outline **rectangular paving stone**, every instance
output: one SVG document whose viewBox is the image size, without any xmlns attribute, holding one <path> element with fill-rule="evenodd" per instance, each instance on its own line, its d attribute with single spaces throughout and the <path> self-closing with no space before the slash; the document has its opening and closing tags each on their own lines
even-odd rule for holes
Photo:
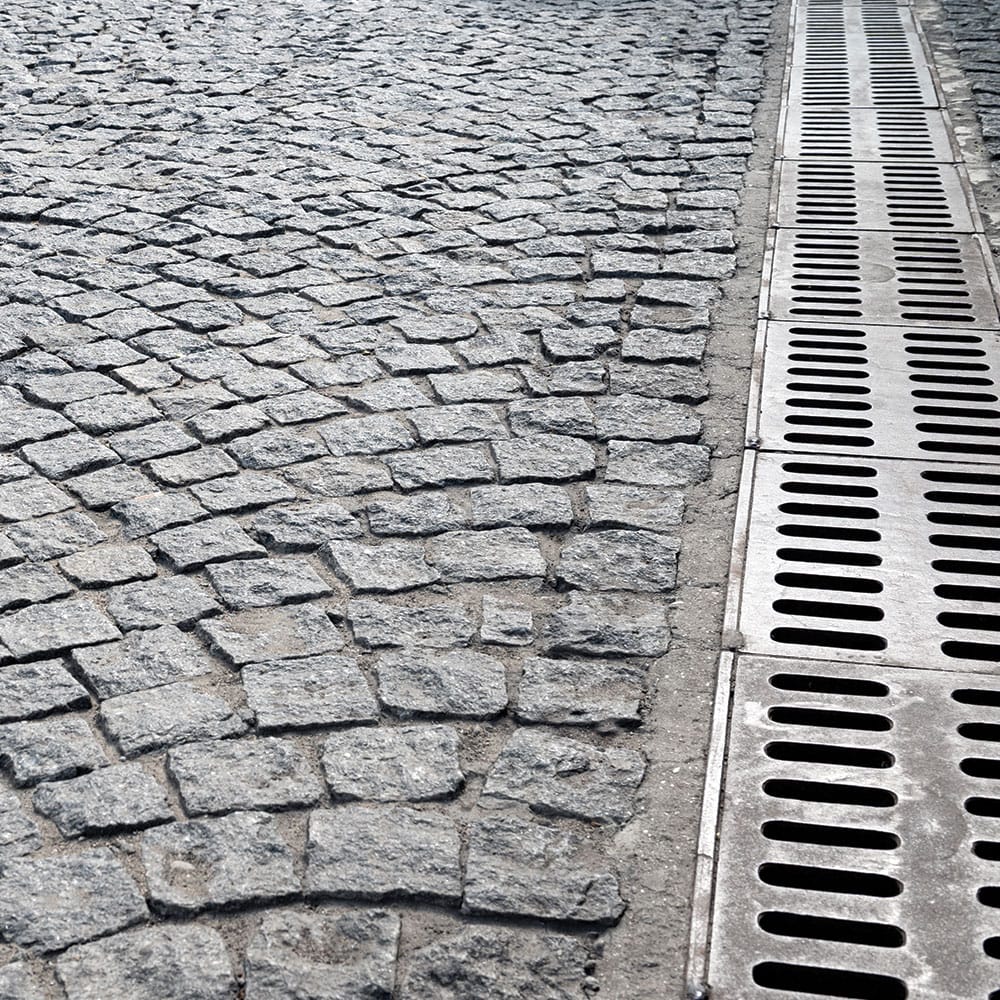
<svg viewBox="0 0 1000 1000">
<path fill-rule="evenodd" d="M 0 668 L 0 722 L 16 721 L 63 711 L 86 708 L 90 707 L 90 698 L 85 688 L 70 674 L 61 660 L 55 659 L 22 664 L 14 664 Z"/>
<path fill-rule="evenodd" d="M 401 541 L 385 542 L 377 546 L 339 540 L 327 543 L 321 550 L 321 554 L 340 579 L 347 583 L 352 593 L 391 593 L 411 589 L 435 582 L 442 574 L 427 563 L 422 543 Z"/>
<path fill-rule="evenodd" d="M 191 741 L 235 736 L 245 731 L 246 725 L 220 697 L 197 690 L 184 681 L 145 690 L 131 692 L 104 701 L 100 707 L 98 719 L 102 728 L 112 740 L 124 758 L 128 759 L 150 751 Z"/>
<path fill-rule="evenodd" d="M 349 601 L 347 615 L 356 641 L 363 647 L 409 646 L 439 648 L 468 645 L 474 631 L 472 621 L 466 609 L 459 605 L 438 603 L 409 606 L 368 599 L 358 599 Z"/>
<path fill-rule="evenodd" d="M 155 628 L 165 624 L 186 627 L 221 610 L 219 604 L 195 581 L 186 577 L 166 577 L 144 582 L 130 583 L 108 591 L 108 611 L 122 630 Z M 3 633 L 2 621 L 0 621 L 0 637 Z"/>
<path fill-rule="evenodd" d="M 44 780 L 55 780 L 109 765 L 108 760 L 85 720 L 76 716 L 61 716 L 37 721 L 18 722 L 0 726 L 0 761 L 9 772 L 16 786 L 32 785 Z"/>
<path fill-rule="evenodd" d="M 472 914 L 527 917 L 539 919 L 610 924 L 617 922 L 625 908 L 619 889 L 617 878 L 609 866 L 598 867 L 582 858 L 584 842 L 581 837 L 558 828 L 512 818 L 497 818 L 477 821 L 471 826 L 462 910 Z"/>
<path fill-rule="evenodd" d="M 266 549 L 257 543 L 246 533 L 238 522 L 229 517 L 216 517 L 209 520 L 164 530 L 151 536 L 151 540 L 166 558 L 174 569 L 182 572 L 198 568 L 208 563 L 248 558 L 266 555 Z"/>
<path fill-rule="evenodd" d="M 284 481 L 275 476 L 263 473 L 248 472 L 232 476 L 223 477 L 191 486 L 191 492 L 205 508 L 215 514 L 226 513 L 248 510 L 297 499 L 297 491 Z"/>
<path fill-rule="evenodd" d="M 56 962 L 57 975 L 66 990 L 68 1000 L 230 1000 L 237 988 L 223 939 L 215 930 L 202 926 L 162 925 L 154 927 L 132 930 L 68 949 Z"/>
<path fill-rule="evenodd" d="M 658 490 L 645 487 L 602 485 L 588 485 L 585 492 L 590 526 L 634 528 L 665 532 L 676 532 L 684 514 L 684 497 L 682 492 L 674 490 Z"/>
<path fill-rule="evenodd" d="M 27 563 L 0 571 L 0 610 L 7 610 L 47 601 L 57 597 L 65 597 L 73 593 L 74 589 L 62 575 L 48 565 Z"/>
<path fill-rule="evenodd" d="M 559 434 L 538 434 L 529 437 L 493 442 L 491 446 L 497 460 L 500 482 L 507 483 L 530 481 L 561 481 L 592 477 L 596 469 L 596 454 L 592 446 L 585 440 Z"/>
<path fill-rule="evenodd" d="M 136 469 L 122 465 L 118 465 L 77 476 L 65 481 L 65 486 L 88 508 L 100 510 L 125 501 L 154 492 L 155 488 L 150 480 Z"/>
<path fill-rule="evenodd" d="M 381 498 L 370 500 L 366 506 L 370 526 L 374 535 L 425 535 L 460 529 L 468 526 L 469 518 L 460 505 L 445 491 L 426 491 L 406 497 Z"/>
<path fill-rule="evenodd" d="M 77 372 L 59 375 L 41 375 L 28 379 L 24 385 L 24 392 L 29 399 L 47 405 L 57 407 L 95 396 L 112 393 L 125 393 L 124 386 L 112 379 L 96 372 Z"/>
<path fill-rule="evenodd" d="M 104 847 L 71 855 L 15 859 L 6 865 L 0 884 L 0 919 L 6 939 L 26 948 L 43 952 L 54 951 L 137 924 L 147 917 L 147 907 L 135 883 L 108 848 Z"/>
<path fill-rule="evenodd" d="M 232 665 L 238 667 L 246 664 L 336 652 L 344 646 L 345 638 L 322 608 L 311 605 L 255 610 L 231 614 L 219 619 L 202 621 L 198 627 L 198 632 L 211 648 L 219 653 Z"/>
<path fill-rule="evenodd" d="M 129 538 L 143 537 L 164 529 L 190 523 L 209 516 L 207 511 L 184 494 L 154 491 L 117 504 L 112 511 L 124 521 L 124 535 Z"/>
<path fill-rule="evenodd" d="M 55 601 L 25 608 L 0 617 L 0 640 L 17 659 L 58 652 L 74 647 L 94 644 L 120 638 L 121 634 L 115 626 L 96 606 L 86 599 Z"/>
<path fill-rule="evenodd" d="M 273 508 L 255 517 L 251 529 L 254 535 L 270 548 L 282 552 L 308 551 L 317 548 L 328 540 L 358 538 L 362 533 L 362 526 L 353 514 L 340 504 L 332 501 L 316 501 L 295 507 Z"/>
<path fill-rule="evenodd" d="M 309 821 L 305 890 L 309 896 L 370 899 L 375 900 L 398 897 L 456 904 L 461 894 L 460 848 L 458 831 L 452 819 L 439 813 L 396 806 L 343 805 L 334 809 L 313 811 Z"/>
<path fill-rule="evenodd" d="M 491 718 L 503 712 L 507 704 L 506 672 L 503 663 L 494 657 L 468 650 L 437 652 L 410 649 L 383 653 L 376 662 L 379 699 L 389 711 L 404 718 L 416 715 L 436 715 L 469 718 Z"/>
<path fill-rule="evenodd" d="M 446 583 L 528 577 L 543 577 L 546 572 L 546 565 L 537 539 L 527 529 L 512 527 L 492 530 L 452 532 L 432 537 L 427 544 L 428 561 L 440 572 L 441 580 Z"/>
<path fill-rule="evenodd" d="M 294 486 L 320 496 L 338 497 L 392 488 L 392 478 L 383 463 L 370 460 L 349 457 L 341 458 L 330 457 L 296 465 L 283 471 L 284 477 Z"/>
<path fill-rule="evenodd" d="M 258 730 L 262 732 L 338 724 L 376 721 L 378 714 L 377 704 L 357 661 L 351 656 L 322 655 L 249 664 L 241 671 L 248 704 L 256 716 Z"/>
<path fill-rule="evenodd" d="M 122 641 L 77 649 L 71 655 L 73 662 L 88 684 L 102 700 L 131 692 L 193 678 L 210 672 L 214 665 L 212 659 L 193 638 L 170 624 L 161 627 L 129 632 Z"/>
<path fill-rule="evenodd" d="M 0 522 L 17 522 L 66 510 L 74 506 L 74 502 L 65 492 L 41 478 L 31 478 L 0 485 Z"/>
<path fill-rule="evenodd" d="M 120 459 L 115 453 L 85 433 L 71 433 L 66 435 L 27 445 L 22 450 L 22 456 L 36 468 L 45 478 L 58 480 L 117 463 Z"/>
<path fill-rule="evenodd" d="M 573 511 L 569 496 L 564 487 L 542 483 L 527 483 L 518 485 L 473 487 L 470 492 L 472 526 L 477 528 L 520 527 L 568 527 L 573 522 Z"/>
<path fill-rule="evenodd" d="M 524 661 L 522 674 L 512 704 L 512 711 L 518 719 L 529 722 L 578 725 L 600 725 L 608 723 L 635 725 L 640 721 L 640 708 L 643 691 L 644 672 L 640 668 L 622 661 L 593 659 L 553 659 L 534 657 Z"/>
<path fill-rule="evenodd" d="M 173 814 L 167 800 L 165 789 L 141 765 L 134 763 L 103 768 L 84 775 L 66 780 L 45 783 L 37 786 L 33 794 L 32 803 L 36 811 L 54 822 L 65 838 L 140 829 L 173 820 Z"/>
<path fill-rule="evenodd" d="M 73 511 L 19 522 L 8 527 L 7 534 L 30 560 L 37 561 L 52 559 L 78 552 L 106 540 L 107 536 L 89 515 Z"/>
<path fill-rule="evenodd" d="M 485 449 L 474 445 L 443 445 L 416 451 L 388 455 L 385 460 L 392 472 L 393 478 L 400 489 L 409 490 L 425 487 L 491 482 L 495 479 L 493 466 Z"/>
<path fill-rule="evenodd" d="M 235 610 L 274 606 L 327 596 L 333 593 L 333 589 L 313 568 L 306 559 L 286 558 L 266 558 L 215 563 L 207 567 L 207 576 L 226 606 Z"/>
<path fill-rule="evenodd" d="M 167 760 L 167 771 L 177 785 L 184 809 L 190 815 L 215 814 L 239 810 L 281 810 L 315 805 L 322 793 L 322 784 L 303 752 L 290 740 L 269 737 L 260 739 L 222 740 L 187 744 L 170 750 Z"/>
<path fill-rule="evenodd" d="M 59 569 L 79 587 L 90 588 L 102 587 L 155 577 L 157 570 L 156 565 L 146 550 L 138 545 L 115 544 L 91 548 L 68 556 L 60 561 Z"/>
<path fill-rule="evenodd" d="M 280 902 L 298 893 L 301 884 L 294 871 L 294 855 L 271 816 L 263 812 L 243 811 L 223 816 L 176 823 L 146 831 L 141 838 L 141 858 L 147 881 L 150 903 L 155 911 L 171 914 L 183 914 L 240 905 Z"/>
<path fill-rule="evenodd" d="M 264 914 L 257 933 L 248 946 L 245 965 L 248 995 L 258 1000 L 288 1000 L 292 996 L 307 1000 L 352 1000 L 356 998 L 389 998 L 394 987 L 396 957 L 400 933 L 400 916 L 381 910 L 338 912 L 295 912 L 287 911 Z"/>
<path fill-rule="evenodd" d="M 658 533 L 633 529 L 629 530 L 605 530 L 583 533 L 571 538 L 563 545 L 556 568 L 556 579 L 568 585 L 586 590 L 626 590 L 661 593 L 672 590 L 676 584 L 677 558 L 680 545 L 679 539 Z"/>
<path fill-rule="evenodd" d="M 240 468 L 233 459 L 221 449 L 209 446 L 191 452 L 150 460 L 146 467 L 156 481 L 171 487 L 181 487 L 237 472 Z"/>
</svg>

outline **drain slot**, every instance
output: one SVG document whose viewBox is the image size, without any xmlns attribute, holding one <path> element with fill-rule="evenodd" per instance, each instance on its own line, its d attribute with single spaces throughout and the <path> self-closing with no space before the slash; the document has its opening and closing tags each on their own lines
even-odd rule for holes
<svg viewBox="0 0 1000 1000">
<path fill-rule="evenodd" d="M 792 160 L 848 160 L 861 163 L 873 161 L 953 162 L 955 158 L 942 113 L 935 109 L 827 107 L 800 105 L 789 108 L 780 156 Z"/>
</svg>

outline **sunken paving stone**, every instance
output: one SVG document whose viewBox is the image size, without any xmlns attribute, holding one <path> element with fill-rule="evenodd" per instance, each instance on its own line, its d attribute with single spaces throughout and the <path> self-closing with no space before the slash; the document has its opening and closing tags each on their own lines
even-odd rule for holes
<svg viewBox="0 0 1000 1000">
<path fill-rule="evenodd" d="M 381 910 L 363 910 L 344 912 L 292 912 L 286 911 L 265 914 L 247 948 L 245 967 L 247 995 L 255 1000 L 288 1000 L 292 997 L 308 1000 L 387 1000 L 393 995 L 396 959 L 400 935 L 400 916 Z"/>
<path fill-rule="evenodd" d="M 622 824 L 630 818 L 634 810 L 634 797 L 645 771 L 645 760 L 635 751 L 613 748 L 602 749 L 577 740 L 550 736 L 537 730 L 525 729 L 517 732 L 507 742 L 488 773 L 480 804 L 508 801 L 524 802 L 535 812 L 545 815 L 559 815 L 606 823 Z"/>
<path fill-rule="evenodd" d="M 513 930 L 492 925 L 488 927 L 468 927 L 442 937 L 410 953 L 401 985 L 400 1000 L 476 1000 L 487 997 L 491 1000 L 522 1000 L 526 997 L 543 997 L 547 1000 L 582 1000 L 581 987 L 590 958 L 585 942 L 572 936 L 529 930 Z"/>
<path fill-rule="evenodd" d="M 74 679 L 61 660 L 55 659 L 22 664 L 14 664 L 0 668 L 0 722 L 16 721 L 63 711 L 90 707 L 90 698 L 85 688 Z"/>
<path fill-rule="evenodd" d="M 585 842 L 580 834 L 507 816 L 476 821 L 470 828 L 463 909 L 472 914 L 531 917 L 539 919 L 608 924 L 618 920 L 625 908 L 615 873 L 602 861 L 595 862 L 586 857 Z"/>
<path fill-rule="evenodd" d="M 134 881 L 107 847 L 71 854 L 38 859 L 31 858 L 15 859 L 6 865 L 0 885 L 0 921 L 5 939 L 26 948 L 43 952 L 54 951 L 135 925 L 147 917 L 147 907 Z"/>
<path fill-rule="evenodd" d="M 158 912 L 182 914 L 255 903 L 274 903 L 296 895 L 301 887 L 295 871 L 293 852 L 269 814 L 256 811 L 239 811 L 228 815 L 174 823 L 146 831 L 141 837 L 141 859 L 147 882 L 150 904 Z"/>
<path fill-rule="evenodd" d="M 202 675 L 212 670 L 213 661 L 196 641 L 171 624 L 156 628 L 130 632 L 119 642 L 75 649 L 70 655 L 78 671 L 101 700 Z"/>
<path fill-rule="evenodd" d="M 243 560 L 213 564 L 207 568 L 207 576 L 225 605 L 236 610 L 273 606 L 322 597 L 333 593 L 331 586 L 303 559 L 286 558 Z"/>
<path fill-rule="evenodd" d="M 166 577 L 144 582 L 133 583 L 112 589 L 108 596 L 108 611 L 124 632 L 139 628 L 154 628 L 166 624 L 185 627 L 219 611 L 219 604 L 194 580 L 183 577 Z M 4 632 L 0 622 L 0 635 Z"/>
<path fill-rule="evenodd" d="M 315 805 L 322 793 L 321 783 L 306 757 L 294 743 L 281 738 L 262 738 L 252 741 L 219 740 L 184 745 L 170 750 L 167 760 L 168 773 L 177 785 L 184 809 L 190 815 L 225 813 L 234 810 L 281 810 Z"/>
<path fill-rule="evenodd" d="M 234 736 L 243 732 L 247 726 L 220 697 L 194 688 L 184 681 L 145 690 L 130 692 L 102 702 L 98 716 L 101 726 L 125 758 L 131 758 L 150 751 L 191 741 Z"/>
<path fill-rule="evenodd" d="M 459 765 L 459 736 L 454 727 L 439 725 L 346 730 L 329 736 L 323 747 L 322 764 L 330 794 L 336 800 L 407 801 L 414 802 L 446 798 L 455 794 L 462 786 L 464 777 Z"/>
<path fill-rule="evenodd" d="M 388 710 L 402 717 L 417 715 L 437 715 L 476 719 L 493 717 L 501 713 L 507 705 L 506 673 L 503 663 L 494 657 L 468 650 L 437 652 L 413 650 L 383 653 L 376 662 L 379 699 Z"/>
<path fill-rule="evenodd" d="M 45 780 L 57 780 L 107 766 L 109 761 L 88 724 L 82 717 L 59 716 L 46 719 L 0 725 L 0 762 L 9 773 L 16 786 L 32 785 Z"/>
<path fill-rule="evenodd" d="M 306 853 L 305 892 L 311 896 L 380 900 L 397 897 L 456 904 L 461 897 L 460 841 L 458 828 L 450 818 L 433 811 L 420 811 L 403 806 L 347 804 L 331 809 L 317 809 L 310 815 Z"/>
<path fill-rule="evenodd" d="M 292 657 L 301 657 L 337 651 L 344 647 L 344 637 L 323 609 L 310 605 L 305 606 L 255 610 L 227 615 L 218 621 L 204 620 L 198 627 L 198 631 L 208 644 L 234 666 Z"/>
<path fill-rule="evenodd" d="M 57 976 L 65 988 L 68 1000 L 231 1000 L 237 987 L 225 945 L 217 931 L 201 926 L 170 925 L 158 927 L 129 930 L 98 941 L 71 947 L 56 962 Z"/>
<path fill-rule="evenodd" d="M 139 829 L 170 821 L 174 818 L 167 800 L 165 788 L 137 762 L 104 768 L 72 779 L 41 784 L 33 791 L 32 804 L 38 813 L 53 821 L 65 838 Z"/>
<path fill-rule="evenodd" d="M 307 728 L 317 726 L 375 721 L 379 715 L 375 699 L 357 662 L 353 657 L 323 654 L 299 659 L 254 663 L 243 668 L 242 678 L 249 706 L 255 712 L 258 728 L 262 731 Z"/>
<path fill-rule="evenodd" d="M 120 638 L 120 631 L 94 604 L 85 599 L 70 599 L 35 605 L 0 617 L 0 640 L 17 659 L 59 652 L 73 647 L 89 645 Z"/>
</svg>

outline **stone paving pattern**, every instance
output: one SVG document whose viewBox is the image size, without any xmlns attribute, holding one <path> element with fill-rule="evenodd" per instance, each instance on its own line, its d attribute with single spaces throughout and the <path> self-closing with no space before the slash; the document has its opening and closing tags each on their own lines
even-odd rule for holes
<svg viewBox="0 0 1000 1000">
<path fill-rule="evenodd" d="M 941 0 L 947 23 L 960 64 L 968 79 L 974 102 L 985 147 L 992 158 L 1000 160 L 1000 0 Z"/>
<path fill-rule="evenodd" d="M 627 913 L 614 836 L 642 808 L 643 722 L 655 695 L 644 682 L 651 661 L 668 655 L 685 491 L 709 470 L 697 407 L 708 392 L 699 366 L 723 282 L 734 270 L 735 225 L 772 6 L 770 0 L 526 0 L 185 3 L 16 2 L 0 12 L 3 171 L 0 175 L 0 756 L 8 785 L 0 794 L 0 994 L 13 1000 L 273 1000 L 578 998 L 599 991 L 602 936 Z"/>
</svg>

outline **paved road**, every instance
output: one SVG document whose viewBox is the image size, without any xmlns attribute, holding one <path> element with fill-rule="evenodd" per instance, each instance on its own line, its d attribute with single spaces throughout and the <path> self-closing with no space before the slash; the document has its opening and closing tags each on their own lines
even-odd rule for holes
<svg viewBox="0 0 1000 1000">
<path fill-rule="evenodd" d="M 647 684 L 652 666 L 667 662 L 685 495 L 710 473 L 698 408 L 709 393 L 701 366 L 712 310 L 735 267 L 736 211 L 751 146 L 770 2 L 584 0 L 104 3 L 9 4 L 1 14 L 0 333 L 0 754 L 7 775 L 0 810 L 0 998 L 98 1000 L 582 998 L 601 989 L 604 942 L 629 924 L 630 889 L 641 877 L 683 901 L 691 871 L 637 873 L 623 851 L 633 827 L 670 823 L 646 801 L 647 732 L 675 695 Z M 683 970 L 666 965 L 655 995 L 675 989 Z M 650 965 L 656 956 L 619 953 L 615 961 Z"/>
</svg>

